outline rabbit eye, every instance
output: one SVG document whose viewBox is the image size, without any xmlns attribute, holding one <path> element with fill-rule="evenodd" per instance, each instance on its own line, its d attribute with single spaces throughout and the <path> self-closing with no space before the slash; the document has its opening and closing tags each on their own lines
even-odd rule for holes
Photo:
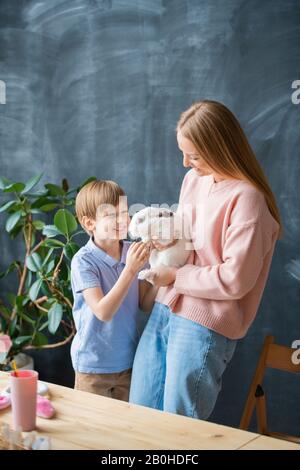
<svg viewBox="0 0 300 470">
<path fill-rule="evenodd" d="M 165 211 L 166 212 L 160 212 L 158 216 L 161 217 L 173 217 L 174 213 L 173 215 L 173 212 L 169 212 Z"/>
<path fill-rule="evenodd" d="M 145 218 L 143 217 L 139 217 L 137 220 L 138 223 L 140 223 L 144 222 Z"/>
</svg>

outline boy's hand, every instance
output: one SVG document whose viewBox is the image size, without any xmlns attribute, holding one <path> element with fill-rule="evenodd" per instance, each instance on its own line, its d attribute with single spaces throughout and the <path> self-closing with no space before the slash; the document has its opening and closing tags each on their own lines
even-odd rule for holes
<svg viewBox="0 0 300 470">
<path fill-rule="evenodd" d="M 153 239 L 151 241 L 153 248 L 157 250 L 158 251 L 163 251 L 168 248 L 170 247 L 168 245 L 164 245 L 158 242 L 156 238 L 153 237 Z"/>
<path fill-rule="evenodd" d="M 178 240 L 176 239 L 175 239 L 171 242 L 167 244 L 163 244 L 158 241 L 158 237 L 157 236 L 153 236 L 152 240 L 151 238 L 152 247 L 158 251 L 163 251 L 167 249 L 176 244 Z"/>
<path fill-rule="evenodd" d="M 126 268 L 132 272 L 135 275 L 143 266 L 149 259 L 151 251 L 151 242 L 146 243 L 142 242 L 135 242 L 131 244 L 128 250 L 126 260 Z"/>
</svg>

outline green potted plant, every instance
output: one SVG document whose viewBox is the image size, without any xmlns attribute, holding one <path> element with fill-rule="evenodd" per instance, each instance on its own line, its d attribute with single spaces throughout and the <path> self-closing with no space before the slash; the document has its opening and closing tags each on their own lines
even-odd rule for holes
<svg viewBox="0 0 300 470">
<path fill-rule="evenodd" d="M 78 224 L 74 215 L 75 195 L 80 188 L 69 189 L 67 180 L 63 180 L 61 186 L 49 183 L 45 184 L 43 190 L 34 190 L 43 175 L 37 175 L 25 183 L 21 182 L 12 182 L 5 178 L 0 178 L 0 190 L 9 199 L 0 206 L 0 215 L 6 215 L 5 228 L 10 238 L 22 246 L 23 255 L 21 259 L 14 259 L 4 271 L 0 273 L 0 280 L 14 272 L 15 278 L 12 284 L 15 288 L 4 297 L 1 291 L 0 306 L 0 334 L 4 334 L 10 337 L 12 344 L 4 362 L 0 367 L 5 370 L 9 370 L 12 357 L 18 357 L 19 353 L 38 348 L 56 348 L 69 342 L 75 334 L 75 328 L 72 316 L 72 304 L 73 300 L 70 282 L 70 264 L 73 256 L 79 247 L 75 240 L 82 230 L 78 230 Z M 80 187 L 96 178 L 92 177 L 83 183 Z"/>
</svg>

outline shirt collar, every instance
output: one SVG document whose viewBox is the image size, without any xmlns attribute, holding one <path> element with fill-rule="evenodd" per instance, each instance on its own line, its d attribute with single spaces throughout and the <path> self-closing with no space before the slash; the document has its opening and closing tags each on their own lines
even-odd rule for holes
<svg viewBox="0 0 300 470">
<path fill-rule="evenodd" d="M 209 189 L 209 193 L 212 193 L 224 188 L 233 184 L 237 184 L 241 182 L 242 181 L 235 178 L 227 178 L 220 181 L 219 182 L 215 182 L 213 175 L 210 175 L 210 180 L 211 184 Z"/>
<path fill-rule="evenodd" d="M 121 257 L 120 261 L 114 258 L 109 255 L 102 249 L 96 245 L 95 244 L 91 237 L 89 241 L 88 241 L 87 245 L 89 249 L 98 260 L 103 261 L 107 264 L 112 267 L 120 264 L 124 264 L 125 266 L 126 260 L 127 252 L 130 245 L 129 241 L 122 240 L 122 250 Z"/>
</svg>

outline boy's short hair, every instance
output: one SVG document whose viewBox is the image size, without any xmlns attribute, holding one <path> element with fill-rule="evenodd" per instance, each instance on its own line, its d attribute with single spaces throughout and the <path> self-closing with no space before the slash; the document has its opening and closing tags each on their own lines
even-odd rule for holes
<svg viewBox="0 0 300 470">
<path fill-rule="evenodd" d="M 82 187 L 77 196 L 75 204 L 76 215 L 81 225 L 83 217 L 85 216 L 96 221 L 97 214 L 100 206 L 103 205 L 111 205 L 115 207 L 119 204 L 119 200 L 121 196 L 125 196 L 125 192 L 118 184 L 113 181 L 107 180 L 97 180 L 89 183 Z"/>
</svg>

